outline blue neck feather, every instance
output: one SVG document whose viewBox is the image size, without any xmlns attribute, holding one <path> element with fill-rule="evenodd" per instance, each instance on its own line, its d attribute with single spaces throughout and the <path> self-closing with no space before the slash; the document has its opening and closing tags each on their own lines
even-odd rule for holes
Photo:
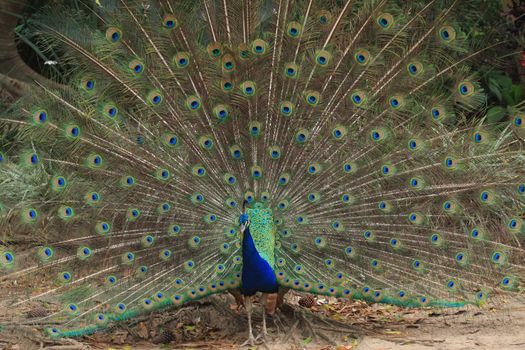
<svg viewBox="0 0 525 350">
<path fill-rule="evenodd" d="M 248 226 L 244 231 L 242 248 L 243 260 L 242 275 L 241 292 L 245 295 L 253 295 L 257 292 L 274 293 L 278 291 L 278 286 L 274 271 L 267 261 L 261 257 L 256 248 Z"/>
</svg>

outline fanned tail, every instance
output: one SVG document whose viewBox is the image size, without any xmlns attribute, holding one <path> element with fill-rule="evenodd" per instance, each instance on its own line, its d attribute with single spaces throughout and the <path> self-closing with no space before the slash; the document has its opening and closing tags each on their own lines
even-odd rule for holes
<svg viewBox="0 0 525 350">
<path fill-rule="evenodd" d="M 34 17 L 32 24 L 39 45 L 60 55 L 68 86 L 57 90 L 41 84 L 0 118 L 1 125 L 16 129 L 16 137 L 0 148 L 0 223 L 2 232 L 0 285 L 9 287 L 15 311 L 43 304 L 49 315 L 31 321 L 55 323 L 48 331 L 52 336 L 79 336 L 146 312 L 240 287 L 242 258 L 239 219 L 244 203 L 270 206 L 276 228 L 274 269 L 281 286 L 298 290 L 410 306 L 450 306 L 485 303 L 491 295 L 502 293 L 520 294 L 519 283 L 524 274 L 523 219 L 525 184 L 523 177 L 523 111 L 518 111 L 511 121 L 489 124 L 483 117 L 489 107 L 473 66 L 492 45 L 475 47 L 462 25 L 461 16 L 477 16 L 477 1 L 423 1 L 404 3 L 389 1 L 247 1 L 241 0 L 155 1 L 145 5 L 143 1 L 106 0 L 97 5 L 87 1 L 79 11 L 59 5 Z"/>
</svg>

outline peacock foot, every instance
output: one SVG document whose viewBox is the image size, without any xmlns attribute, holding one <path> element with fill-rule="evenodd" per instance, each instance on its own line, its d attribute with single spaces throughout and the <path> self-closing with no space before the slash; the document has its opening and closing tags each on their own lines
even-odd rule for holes
<svg viewBox="0 0 525 350">
<path fill-rule="evenodd" d="M 286 327 L 283 323 L 280 316 L 278 314 L 274 314 L 272 317 L 273 324 L 276 330 L 278 335 L 280 335 L 287 332 L 283 331 L 287 328 Z"/>
<path fill-rule="evenodd" d="M 266 331 L 262 331 L 255 339 L 256 342 L 262 343 L 266 343 L 268 339 L 268 333 Z"/>
<path fill-rule="evenodd" d="M 248 338 L 245 342 L 240 345 L 240 347 L 250 346 L 252 347 L 256 345 L 256 340 L 253 335 L 253 334 L 250 333 Z"/>
<path fill-rule="evenodd" d="M 258 345 L 264 345 L 267 349 L 268 347 L 267 343 L 268 341 L 268 333 L 266 332 L 261 332 L 261 333 L 256 336 L 258 337 L 254 337 L 251 333 L 248 338 L 245 342 L 241 344 L 241 347 L 249 346 L 252 347 Z"/>
</svg>

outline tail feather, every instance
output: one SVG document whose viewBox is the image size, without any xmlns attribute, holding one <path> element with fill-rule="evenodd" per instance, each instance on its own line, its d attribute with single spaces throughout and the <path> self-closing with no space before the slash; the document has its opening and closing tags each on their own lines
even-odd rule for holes
<svg viewBox="0 0 525 350">
<path fill-rule="evenodd" d="M 156 1 L 146 4 L 142 1 L 106 0 L 95 6 L 86 0 L 81 10 L 62 5 L 35 15 L 30 26 L 45 52 L 58 52 L 68 86 L 59 88 L 39 84 L 0 118 L 0 125 L 17 129 L 16 137 L 0 148 L 0 225 L 2 229 L 0 286 L 16 281 L 30 290 L 16 289 L 12 305 L 18 309 L 41 302 L 51 313 L 39 319 L 58 324 L 48 330 L 52 336 L 72 336 L 90 333 L 138 314 L 239 288 L 242 263 L 241 240 L 238 218 L 246 206 L 259 202 L 271 208 L 276 229 L 275 269 L 282 290 L 290 289 L 409 306 L 453 306 L 485 303 L 494 293 L 520 294 L 519 284 L 525 269 L 523 208 L 525 195 L 523 179 L 523 110 L 517 109 L 510 121 L 488 124 L 486 97 L 474 67 L 477 60 L 498 44 L 474 42 L 462 23 L 462 16 L 479 16 L 478 1 L 295 1 Z M 279 295 L 270 305 L 280 304 Z"/>
</svg>

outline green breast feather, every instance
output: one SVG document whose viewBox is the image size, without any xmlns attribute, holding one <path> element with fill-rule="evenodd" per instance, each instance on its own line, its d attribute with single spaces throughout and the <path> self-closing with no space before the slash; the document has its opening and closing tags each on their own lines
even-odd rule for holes
<svg viewBox="0 0 525 350">
<path fill-rule="evenodd" d="M 247 214 L 249 215 L 250 223 L 250 232 L 257 250 L 262 258 L 268 262 L 274 268 L 275 259 L 274 255 L 275 239 L 275 233 L 276 233 L 272 211 L 270 208 L 264 207 L 262 203 L 256 203 L 253 208 L 247 210 Z"/>
</svg>

